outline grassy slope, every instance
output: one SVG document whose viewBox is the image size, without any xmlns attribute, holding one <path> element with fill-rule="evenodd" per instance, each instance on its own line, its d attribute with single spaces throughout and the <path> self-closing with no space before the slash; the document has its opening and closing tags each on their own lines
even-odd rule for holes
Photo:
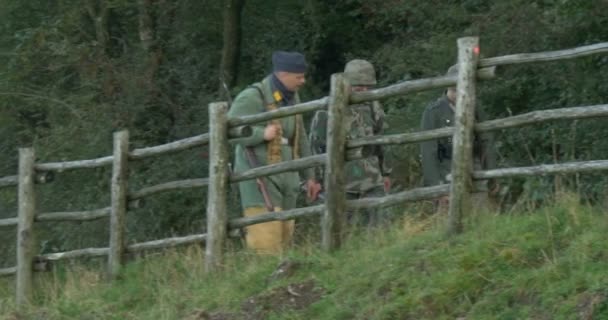
<svg viewBox="0 0 608 320">
<path fill-rule="evenodd" d="M 575 200 L 566 197 L 560 204 L 528 214 L 478 217 L 467 222 L 468 232 L 450 242 L 441 233 L 442 220 L 407 221 L 387 232 L 373 232 L 354 236 L 344 249 L 330 255 L 321 252 L 312 244 L 302 246 L 290 254 L 290 258 L 302 262 L 303 266 L 291 278 L 267 284 L 267 279 L 277 266 L 278 258 L 261 258 L 240 252 L 229 258 L 226 272 L 216 276 L 204 274 L 201 267 L 202 253 L 196 248 L 151 256 L 129 264 L 122 280 L 111 285 L 105 284 L 98 274 L 80 267 L 71 267 L 71 273 L 58 272 L 38 280 L 38 307 L 20 316 L 14 313 L 11 300 L 12 288 L 0 285 L 0 310 L 6 319 L 183 319 L 197 310 L 237 312 L 248 297 L 291 282 L 312 279 L 327 290 L 324 298 L 302 311 L 291 311 L 271 315 L 270 319 L 455 319 L 461 317 L 468 319 L 608 319 L 608 220 L 605 213 L 577 205 Z"/>
</svg>

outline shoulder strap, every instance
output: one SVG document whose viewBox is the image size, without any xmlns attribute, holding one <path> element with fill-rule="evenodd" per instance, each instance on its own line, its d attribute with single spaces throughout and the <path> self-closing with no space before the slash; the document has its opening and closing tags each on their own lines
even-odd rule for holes
<svg viewBox="0 0 608 320">
<path fill-rule="evenodd" d="M 255 84 L 248 86 L 247 89 L 252 88 L 256 90 L 259 94 L 261 98 L 264 105 L 264 107 L 265 109 L 268 103 L 266 101 L 265 96 L 262 90 L 259 85 Z"/>
</svg>

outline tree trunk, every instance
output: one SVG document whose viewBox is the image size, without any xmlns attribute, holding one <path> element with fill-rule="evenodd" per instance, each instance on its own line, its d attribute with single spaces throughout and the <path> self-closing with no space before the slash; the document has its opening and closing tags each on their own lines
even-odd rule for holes
<svg viewBox="0 0 608 320">
<path fill-rule="evenodd" d="M 90 17 L 93 22 L 95 29 L 95 34 L 97 42 L 101 52 L 106 55 L 108 50 L 109 40 L 108 22 L 109 10 L 105 0 L 88 0 L 86 4 L 86 9 Z"/>
<path fill-rule="evenodd" d="M 238 60 L 240 53 L 241 31 L 241 15 L 245 0 L 225 0 L 223 14 L 223 45 L 220 68 L 220 92 L 224 92 L 224 94 L 228 95 L 227 89 L 234 85 L 238 68 Z"/>
<path fill-rule="evenodd" d="M 138 18 L 139 26 L 138 28 L 140 41 L 143 49 L 147 52 L 151 49 L 154 44 L 154 30 L 152 14 L 152 7 L 151 0 L 138 0 L 138 11 L 139 9 Z"/>
<path fill-rule="evenodd" d="M 146 52 L 148 57 L 147 66 L 145 69 L 144 80 L 147 86 L 152 93 L 157 93 L 158 90 L 155 79 L 159 69 L 162 57 L 162 51 L 157 42 L 157 36 L 155 28 L 154 5 L 152 0 L 138 0 L 138 32 L 142 48 Z"/>
</svg>

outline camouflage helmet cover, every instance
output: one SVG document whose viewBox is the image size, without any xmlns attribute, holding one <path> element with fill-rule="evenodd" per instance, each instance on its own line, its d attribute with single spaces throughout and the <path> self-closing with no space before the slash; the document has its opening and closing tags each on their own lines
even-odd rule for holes
<svg viewBox="0 0 608 320">
<path fill-rule="evenodd" d="M 345 77 L 349 80 L 350 84 L 356 86 L 364 86 L 375 85 L 377 84 L 376 77 L 376 73 L 374 68 L 372 64 L 368 61 L 360 59 L 355 59 L 348 62 L 345 67 L 344 72 Z"/>
<path fill-rule="evenodd" d="M 447 76 L 457 75 L 459 70 L 459 65 L 457 64 L 450 66 L 446 73 Z"/>
</svg>

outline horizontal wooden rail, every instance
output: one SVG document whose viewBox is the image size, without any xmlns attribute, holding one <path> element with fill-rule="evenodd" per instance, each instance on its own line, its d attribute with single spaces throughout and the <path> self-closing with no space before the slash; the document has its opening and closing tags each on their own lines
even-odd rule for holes
<svg viewBox="0 0 608 320">
<path fill-rule="evenodd" d="M 113 160 L 113 156 L 105 156 L 107 157 L 95 158 L 97 159 L 82 160 L 62 162 L 55 162 L 36 164 L 35 167 L 36 170 L 47 171 L 61 171 L 74 169 L 91 168 L 95 168 L 107 166 L 111 165 Z"/>
<path fill-rule="evenodd" d="M 293 209 L 279 212 L 267 213 L 261 214 L 253 217 L 249 217 L 237 218 L 229 221 L 229 228 L 242 228 L 248 226 L 266 222 L 275 221 L 282 221 L 294 219 L 304 217 L 319 215 L 325 210 L 325 205 L 317 205 L 313 206 Z"/>
<path fill-rule="evenodd" d="M 327 161 L 327 154 L 320 154 L 318 155 L 310 156 L 294 160 L 282 162 L 275 164 L 263 166 L 251 169 L 241 173 L 235 173 L 230 178 L 230 182 L 238 182 L 281 173 L 291 171 L 296 171 L 319 166 L 324 166 Z M 346 156 L 348 160 L 354 160 L 367 157 L 372 153 L 372 148 L 368 147 L 364 147 L 360 148 L 355 148 L 348 150 Z"/>
<path fill-rule="evenodd" d="M 150 241 L 146 242 L 129 245 L 127 248 L 127 251 L 132 253 L 150 250 L 171 248 L 179 246 L 197 243 L 203 243 L 206 238 L 206 234 L 199 234 L 195 235 L 191 235 L 182 237 L 177 237 L 159 240 Z"/>
<path fill-rule="evenodd" d="M 54 261 L 59 260 L 76 258 L 83 257 L 94 257 L 107 256 L 109 252 L 109 248 L 86 248 L 84 249 L 80 249 L 64 252 L 46 254 L 38 256 L 36 260 L 43 261 Z"/>
<path fill-rule="evenodd" d="M 174 181 L 168 182 L 153 186 L 144 188 L 138 191 L 133 192 L 128 195 L 129 200 L 134 200 L 142 198 L 153 194 L 165 192 L 180 189 L 184 189 L 204 187 L 208 185 L 208 178 L 199 178 L 197 179 L 190 179 Z"/>
<path fill-rule="evenodd" d="M 523 114 L 500 119 L 481 122 L 475 125 L 475 130 L 481 132 L 498 130 L 511 128 L 557 120 L 568 120 L 589 118 L 604 117 L 608 116 L 608 104 L 600 105 L 586 106 L 563 108 L 534 111 Z"/>
<path fill-rule="evenodd" d="M 161 145 L 153 147 L 142 148 L 133 150 L 129 155 L 130 159 L 137 160 L 162 154 L 175 152 L 207 144 L 209 140 L 209 133 L 204 134 L 184 139 Z M 111 165 L 113 161 L 113 156 L 104 157 L 93 159 L 62 162 L 55 162 L 36 164 L 35 169 L 43 171 L 60 171 L 77 169 L 102 167 Z M 252 134 L 252 129 L 248 126 L 242 126 L 230 131 L 234 134 L 239 133 L 240 135 L 233 138 L 245 137 Z M 6 182 L 0 179 L 0 187 L 5 186 L 2 184 L 13 185 L 12 177 L 6 177 Z M 16 186 L 16 179 L 14 183 Z"/>
<path fill-rule="evenodd" d="M 568 120 L 588 118 L 604 117 L 608 117 L 608 105 L 594 105 L 592 106 L 586 106 L 535 111 L 519 115 L 477 123 L 475 126 L 475 132 L 485 132 L 511 128 L 557 120 Z M 445 128 L 409 133 L 367 137 L 348 141 L 347 148 L 356 148 L 368 145 L 405 144 L 419 142 L 448 137 L 453 134 L 453 127 L 445 127 Z"/>
<path fill-rule="evenodd" d="M 129 253 L 135 253 L 150 250 L 165 249 L 197 243 L 203 243 L 206 238 L 206 234 L 196 234 L 181 237 L 177 237 L 132 244 L 127 246 L 126 251 Z M 54 261 L 86 257 L 96 257 L 107 256 L 109 252 L 109 248 L 84 248 L 70 251 L 46 254 L 36 257 L 36 263 L 42 263 L 46 261 Z M 0 269 L 0 276 L 10 276 L 15 274 L 16 268 L 10 268 Z M 240 237 L 241 235 L 240 230 L 234 230 L 229 233 L 230 237 Z M 37 269 L 34 271 L 45 271 L 45 268 L 39 270 Z"/>
<path fill-rule="evenodd" d="M 209 142 L 209 133 L 199 135 L 179 140 L 158 146 L 135 149 L 129 153 L 129 158 L 133 160 L 137 160 L 158 155 L 176 152 L 189 149 L 200 146 L 207 145 Z M 229 138 L 232 139 L 252 136 L 253 130 L 251 126 L 243 125 L 245 126 L 234 127 L 229 130 Z"/>
<path fill-rule="evenodd" d="M 453 132 L 453 127 L 444 127 L 444 128 L 408 133 L 377 136 L 372 136 L 358 139 L 354 139 L 347 142 L 347 148 L 354 148 L 369 145 L 381 145 L 402 144 L 406 144 L 432 140 L 452 136 Z"/>
<path fill-rule="evenodd" d="M 209 133 L 203 134 L 176 141 L 165 144 L 152 147 L 140 148 L 132 150 L 129 155 L 130 159 L 136 160 L 167 153 L 175 152 L 208 144 L 209 140 Z"/>
<path fill-rule="evenodd" d="M 16 267 L 9 267 L 11 268 L 6 268 L 0 269 L 0 277 L 3 277 L 12 276 L 16 274 Z"/>
<path fill-rule="evenodd" d="M 372 198 L 365 198 L 347 201 L 347 208 L 353 210 L 351 209 L 381 208 L 395 205 L 407 202 L 431 199 L 436 198 L 440 196 L 449 194 L 450 184 L 445 184 L 429 187 L 418 188 L 393 194 L 384 197 Z"/>
<path fill-rule="evenodd" d="M 8 176 L 0 178 L 0 188 L 8 187 L 12 186 L 16 186 L 18 183 L 18 179 L 17 175 L 13 175 L 15 176 Z"/>
<path fill-rule="evenodd" d="M 325 153 L 317 155 L 306 157 L 295 160 L 278 163 L 259 167 L 248 170 L 241 173 L 235 173 L 230 176 L 230 182 L 234 183 L 272 175 L 290 171 L 296 171 L 323 165 L 325 164 L 327 157 Z"/>
<path fill-rule="evenodd" d="M 58 212 L 42 213 L 35 216 L 35 221 L 39 222 L 46 221 L 87 221 L 100 219 L 109 217 L 111 209 L 110 207 L 86 211 L 68 212 Z"/>
<path fill-rule="evenodd" d="M 495 169 L 483 171 L 474 171 L 472 176 L 476 179 L 485 179 L 511 177 L 522 176 L 534 176 L 552 174 L 558 174 L 579 173 L 608 170 L 608 160 L 595 160 L 593 161 L 586 161 L 555 164 L 549 164 L 534 166 L 514 168 L 509 168 Z"/>
<path fill-rule="evenodd" d="M 534 53 L 525 53 L 508 55 L 490 58 L 482 59 L 478 62 L 480 67 L 498 66 L 501 65 L 516 64 L 536 62 L 542 62 L 577 58 L 600 53 L 608 53 L 608 42 L 595 44 L 568 49 L 553 51 Z"/>
<path fill-rule="evenodd" d="M 382 88 L 366 91 L 352 92 L 350 99 L 350 103 L 357 103 L 369 101 L 379 100 L 401 95 L 446 87 L 455 86 L 457 81 L 457 75 L 452 75 L 450 76 L 445 76 L 407 81 L 395 84 Z M 496 75 L 496 70 L 493 66 L 489 68 L 478 69 L 477 75 L 480 80 L 486 80 L 493 79 Z"/>
<path fill-rule="evenodd" d="M 229 127 L 233 127 L 253 124 L 271 120 L 314 111 L 326 108 L 328 101 L 328 97 L 323 97 L 323 98 L 307 102 L 284 108 L 280 108 L 276 110 L 261 113 L 253 115 L 232 118 L 228 119 L 228 123 Z"/>
<path fill-rule="evenodd" d="M 35 216 L 35 222 L 56 221 L 90 221 L 109 217 L 111 209 L 110 207 L 105 207 L 107 208 L 103 208 L 85 211 L 65 212 L 56 212 L 40 213 Z M 0 220 L 0 227 L 5 226 L 10 226 L 17 225 L 17 218 L 9 218 Z M 131 201 L 129 204 L 130 208 L 138 208 L 142 205 L 137 201 Z"/>
<path fill-rule="evenodd" d="M 449 184 L 430 187 L 419 188 L 398 193 L 380 198 L 368 198 L 346 201 L 346 206 L 349 210 L 374 207 L 383 207 L 395 205 L 405 202 L 422 200 L 435 198 L 449 193 Z M 298 218 L 319 215 L 325 210 L 325 205 L 315 205 L 317 206 L 306 207 L 271 213 L 265 213 L 252 217 L 246 217 L 234 219 L 229 221 L 229 228 L 240 228 L 261 223 L 275 221 L 283 221 Z"/>
<path fill-rule="evenodd" d="M 5 219 L 1 219 L 0 222 L 0 227 L 9 226 L 16 226 L 18 222 L 18 218 L 9 218 Z"/>
</svg>

